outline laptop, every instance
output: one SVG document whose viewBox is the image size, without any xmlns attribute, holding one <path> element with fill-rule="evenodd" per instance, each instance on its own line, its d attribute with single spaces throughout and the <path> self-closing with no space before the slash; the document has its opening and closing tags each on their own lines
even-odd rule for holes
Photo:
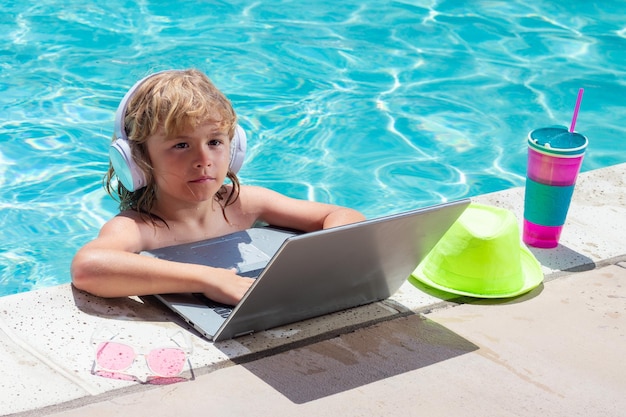
<svg viewBox="0 0 626 417">
<path fill-rule="evenodd" d="M 256 277 L 255 281 L 239 303 L 234 307 L 213 302 L 201 294 L 186 293 L 176 294 L 162 294 L 155 296 L 210 341 L 216 342 L 386 299 L 397 291 L 420 262 L 467 207 L 471 200 L 465 199 L 323 230 L 307 233 L 270 227 L 258 227 L 208 240 L 146 251 L 142 255 L 175 261 L 236 269 L 241 276 Z"/>
</svg>

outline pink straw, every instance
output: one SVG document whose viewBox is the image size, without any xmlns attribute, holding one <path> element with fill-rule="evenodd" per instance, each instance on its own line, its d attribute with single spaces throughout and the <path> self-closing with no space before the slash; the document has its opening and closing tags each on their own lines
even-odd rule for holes
<svg viewBox="0 0 626 417">
<path fill-rule="evenodd" d="M 571 133 L 575 132 L 574 131 L 575 126 L 583 94 L 584 90 L 583 88 L 580 88 L 578 94 L 572 120 L 569 131 Z"/>
</svg>

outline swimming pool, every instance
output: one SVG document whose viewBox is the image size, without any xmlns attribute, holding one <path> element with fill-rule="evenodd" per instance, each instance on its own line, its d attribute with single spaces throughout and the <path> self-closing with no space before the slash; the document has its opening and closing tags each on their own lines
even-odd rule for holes
<svg viewBox="0 0 626 417">
<path fill-rule="evenodd" d="M 296 1 L 183 2 L 173 7 L 162 1 L 127 2 L 112 0 L 105 3 L 44 0 L 36 3 L 3 1 L 0 22 L 0 38 L 4 47 L 0 54 L 0 250 L 1 296 L 69 282 L 69 263 L 76 249 L 95 236 L 102 223 L 116 213 L 116 206 L 101 189 L 115 109 L 123 94 L 137 79 L 157 69 L 196 67 L 205 71 L 231 99 L 249 136 L 250 150 L 240 175 L 244 183 L 263 185 L 291 195 L 352 206 L 372 217 L 522 185 L 526 161 L 525 134 L 539 125 L 569 125 L 578 87 L 586 90 L 576 128 L 591 139 L 583 171 L 624 162 L 626 76 L 626 2 L 547 1 L 538 6 L 522 1 L 476 1 L 470 9 L 456 1 L 377 2 L 372 0 L 316 1 L 305 5 Z"/>
</svg>

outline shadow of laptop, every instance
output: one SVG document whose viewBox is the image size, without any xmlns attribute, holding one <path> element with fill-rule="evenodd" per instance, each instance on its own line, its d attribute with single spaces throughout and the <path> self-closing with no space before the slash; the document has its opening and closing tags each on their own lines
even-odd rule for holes
<svg viewBox="0 0 626 417">
<path fill-rule="evenodd" d="M 419 315 L 410 315 L 395 320 L 384 322 L 337 337 L 246 363 L 241 365 L 294 403 L 301 404 L 336 394 L 419 369 L 477 350 L 477 346 L 439 324 Z"/>
</svg>

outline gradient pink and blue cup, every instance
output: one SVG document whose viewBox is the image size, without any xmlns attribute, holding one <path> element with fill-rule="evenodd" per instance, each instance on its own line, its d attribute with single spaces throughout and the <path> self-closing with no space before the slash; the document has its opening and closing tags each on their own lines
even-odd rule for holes
<svg viewBox="0 0 626 417">
<path fill-rule="evenodd" d="M 586 137 L 578 133 L 569 131 L 564 127 L 549 127 L 533 130 L 528 137 L 528 157 L 527 174 L 524 203 L 523 241 L 530 246 L 541 248 L 553 248 L 558 246 L 562 228 L 566 219 L 577 178 L 588 142 Z"/>
</svg>

